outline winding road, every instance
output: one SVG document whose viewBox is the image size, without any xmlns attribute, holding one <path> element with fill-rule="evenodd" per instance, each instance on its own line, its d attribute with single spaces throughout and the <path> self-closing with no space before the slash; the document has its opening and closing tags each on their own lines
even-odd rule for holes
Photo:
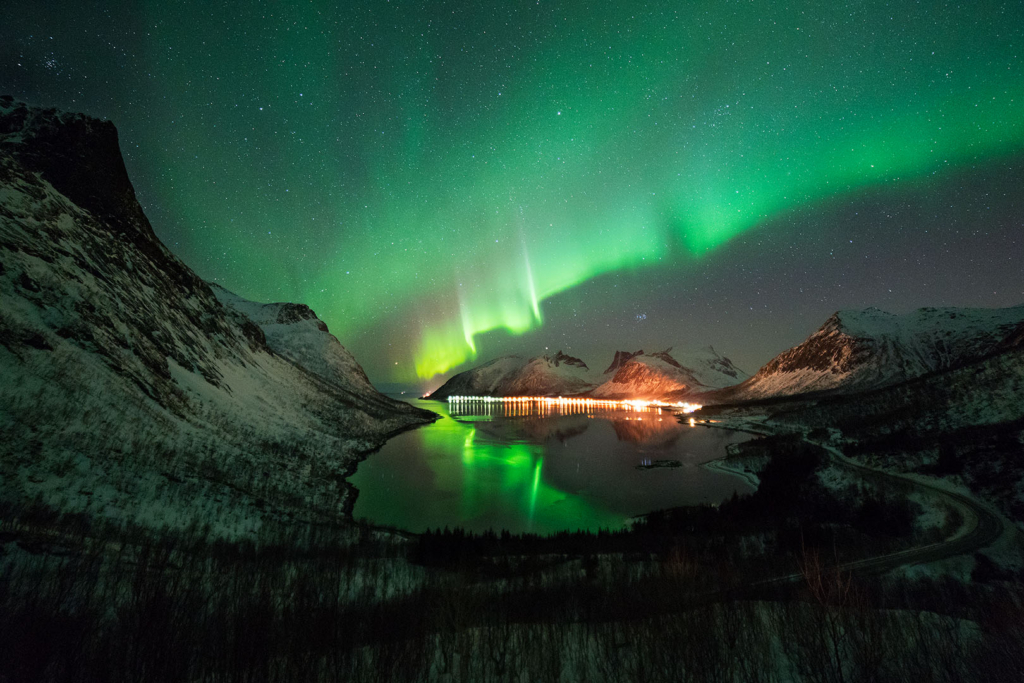
<svg viewBox="0 0 1024 683">
<path fill-rule="evenodd" d="M 960 512 L 964 521 L 955 534 L 943 540 L 895 552 L 843 563 L 839 565 L 839 570 L 862 574 L 881 574 L 896 568 L 932 562 L 973 552 L 993 544 L 1005 532 L 1005 525 L 1000 516 L 970 497 L 921 480 L 913 476 L 886 471 L 861 464 L 844 455 L 837 447 L 809 439 L 805 434 L 801 436 L 805 442 L 821 448 L 828 454 L 834 465 L 853 471 L 865 478 L 884 478 L 897 481 L 901 485 L 938 499 Z M 773 429 L 763 422 L 751 423 L 743 418 L 720 418 L 713 424 L 704 422 L 703 426 L 740 431 L 761 436 L 787 433 Z M 782 583 L 802 579 L 802 574 L 792 574 L 771 579 L 761 583 Z"/>
<path fill-rule="evenodd" d="M 847 457 L 837 448 L 809 440 L 805 436 L 804 440 L 822 448 L 830 455 L 834 463 L 868 477 L 884 477 L 898 480 L 903 484 L 941 500 L 951 507 L 959 510 L 964 521 L 955 534 L 943 540 L 893 553 L 844 563 L 841 569 L 860 573 L 882 573 L 898 567 L 926 563 L 973 552 L 990 545 L 1000 538 L 1005 528 L 1001 518 L 970 497 L 909 476 L 885 471 L 863 465 Z"/>
</svg>

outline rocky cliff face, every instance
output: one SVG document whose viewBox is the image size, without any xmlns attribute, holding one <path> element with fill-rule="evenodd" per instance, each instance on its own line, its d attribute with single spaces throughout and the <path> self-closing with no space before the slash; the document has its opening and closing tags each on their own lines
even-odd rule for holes
<svg viewBox="0 0 1024 683">
<path fill-rule="evenodd" d="M 1024 319 L 1024 306 L 1003 309 L 926 308 L 904 315 L 894 315 L 875 309 L 836 312 L 822 327 L 801 344 L 777 356 L 747 381 L 722 395 L 732 400 L 791 395 L 817 391 L 852 391 L 888 386 L 933 372 L 947 370 L 994 352 L 1000 343 L 1013 344 L 1015 331 Z"/>
<path fill-rule="evenodd" d="M 229 312 L 238 314 L 258 325 L 269 349 L 342 389 L 360 394 L 369 401 L 389 406 L 402 406 L 377 392 L 352 354 L 346 350 L 310 308 L 304 304 L 284 303 L 261 304 L 244 299 L 214 283 L 209 283 L 213 293 Z"/>
<path fill-rule="evenodd" d="M 638 356 L 643 355 L 643 349 L 635 352 L 620 351 L 616 351 L 613 359 L 611 363 L 604 372 L 605 375 L 611 375 L 616 372 L 619 368 L 630 360 Z"/>
<path fill-rule="evenodd" d="M 54 510 L 108 516 L 153 527 L 212 523 L 224 535 L 246 534 L 268 516 L 341 516 L 352 498 L 344 477 L 361 453 L 380 444 L 388 434 L 434 417 L 376 393 L 358 365 L 308 308 L 297 304 L 256 305 L 204 282 L 160 244 L 137 201 L 120 155 L 115 126 L 86 116 L 33 108 L 0 97 L 0 376 L 0 499 L 15 505 L 32 501 Z"/>
</svg>

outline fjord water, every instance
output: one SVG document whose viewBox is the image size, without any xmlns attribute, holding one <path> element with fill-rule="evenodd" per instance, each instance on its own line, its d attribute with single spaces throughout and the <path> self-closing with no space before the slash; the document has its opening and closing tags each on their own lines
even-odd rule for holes
<svg viewBox="0 0 1024 683">
<path fill-rule="evenodd" d="M 656 409 L 596 409 L 592 407 L 525 404 L 478 403 L 464 406 L 412 399 L 414 405 L 443 415 L 436 423 L 397 435 L 363 461 L 349 481 L 360 491 L 353 512 L 356 518 L 417 532 L 430 528 L 459 527 L 478 532 L 489 529 L 546 534 L 566 530 L 624 527 L 636 515 L 668 507 L 718 502 L 753 490 L 743 479 L 699 466 L 725 454 L 726 445 L 750 438 L 742 434 L 681 423 L 674 414 Z M 636 468 L 660 460 L 679 460 L 679 467 Z"/>
</svg>

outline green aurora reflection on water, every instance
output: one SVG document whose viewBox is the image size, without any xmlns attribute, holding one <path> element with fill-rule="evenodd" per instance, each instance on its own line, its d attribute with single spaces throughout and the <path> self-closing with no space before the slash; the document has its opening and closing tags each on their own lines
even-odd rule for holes
<svg viewBox="0 0 1024 683">
<path fill-rule="evenodd" d="M 681 426 L 674 416 L 653 411 L 642 413 L 652 420 L 666 420 L 653 434 L 655 444 L 648 447 L 621 441 L 607 416 L 636 420 L 638 414 L 619 411 L 592 418 L 585 411 L 528 420 L 491 415 L 459 415 L 453 419 L 440 403 L 419 400 L 416 404 L 441 413 L 445 417 L 433 424 L 399 435 L 364 461 L 350 480 L 360 491 L 354 511 L 355 517 L 414 531 L 461 526 L 474 531 L 507 529 L 514 532 L 552 533 L 564 530 L 622 528 L 633 515 L 666 506 L 723 500 L 736 491 L 750 490 L 739 479 L 695 467 L 646 472 L 634 469 L 640 458 L 692 458 L 686 447 L 667 453 L 680 436 L 713 440 L 700 446 L 714 449 L 714 455 L 698 454 L 697 462 L 722 454 L 725 443 L 745 439 L 742 435 Z"/>
</svg>

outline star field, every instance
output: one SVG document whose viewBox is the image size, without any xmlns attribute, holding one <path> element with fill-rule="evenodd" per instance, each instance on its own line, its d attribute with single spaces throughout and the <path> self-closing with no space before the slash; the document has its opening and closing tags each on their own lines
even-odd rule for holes
<svg viewBox="0 0 1024 683">
<path fill-rule="evenodd" d="M 875 306 L 897 312 L 920 306 L 1008 306 L 1024 301 L 1024 6 L 1017 2 L 969 4 L 898 2 L 609 2 L 590 7 L 556 2 L 45 3 L 14 0 L 0 29 L 0 90 L 30 102 L 106 116 L 117 123 L 131 178 L 159 237 L 199 274 L 251 299 L 307 302 L 364 365 L 373 381 L 439 383 L 441 373 L 504 353 L 559 348 L 601 366 L 615 348 L 655 350 L 678 344 L 712 344 L 749 372 L 803 338 L 836 309 Z"/>
</svg>

